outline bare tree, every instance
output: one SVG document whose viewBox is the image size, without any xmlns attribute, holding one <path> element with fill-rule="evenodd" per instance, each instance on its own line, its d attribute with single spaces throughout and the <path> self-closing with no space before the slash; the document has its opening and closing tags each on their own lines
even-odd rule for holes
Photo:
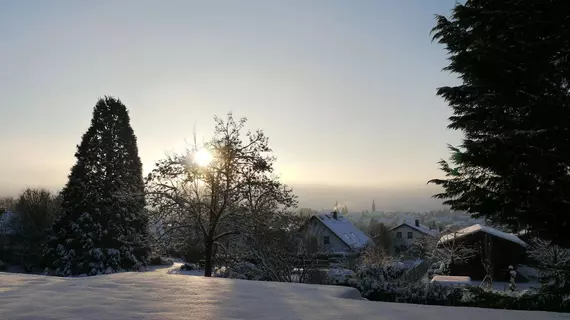
<svg viewBox="0 0 570 320">
<path fill-rule="evenodd" d="M 254 132 L 247 131 L 243 137 L 243 130 L 246 118 L 236 121 L 230 113 L 225 121 L 217 117 L 213 139 L 200 148 L 196 145 L 183 154 L 170 156 L 163 160 L 157 162 L 156 167 L 147 178 L 147 191 L 148 203 L 154 210 L 154 219 L 161 227 L 163 236 L 181 231 L 185 234 L 194 231 L 203 241 L 205 252 L 205 276 L 211 276 L 213 268 L 213 258 L 216 246 L 220 246 L 223 239 L 241 233 L 244 229 L 243 224 L 254 215 L 266 210 L 265 206 L 269 197 L 282 207 L 293 207 L 296 201 L 290 189 L 280 183 L 273 173 L 273 165 L 275 158 L 270 155 L 271 150 L 268 145 L 268 139 L 260 129 Z M 205 152 L 212 153 L 212 162 L 202 164 L 197 157 Z"/>
<path fill-rule="evenodd" d="M 59 214 L 60 204 L 60 197 L 53 194 L 48 189 L 34 189 L 28 188 L 21 193 L 16 201 L 14 218 L 11 222 L 11 227 L 14 233 L 13 239 L 17 246 L 16 254 L 20 256 L 21 264 L 25 267 L 27 271 L 31 271 L 32 267 L 41 265 L 42 250 L 48 233 L 48 229 Z"/>
<path fill-rule="evenodd" d="M 0 213 L 0 265 L 6 260 L 7 255 L 7 251 L 9 244 L 9 238 L 11 235 L 11 230 L 10 221 L 12 213 L 10 212 L 6 212 L 2 210 Z"/>
<path fill-rule="evenodd" d="M 16 200 L 14 199 L 15 198 L 10 196 L 6 196 L 4 197 L 0 197 L 0 214 L 5 212 L 8 211 L 13 211 L 15 207 L 16 203 Z"/>
<path fill-rule="evenodd" d="M 481 261 L 485 271 L 485 276 L 480 286 L 486 287 L 488 289 L 492 289 L 493 279 L 493 271 L 492 248 L 493 244 L 492 241 L 492 237 L 485 233 L 482 243 L 480 245 L 480 253 Z"/>
<path fill-rule="evenodd" d="M 378 223 L 375 219 L 371 219 L 369 223 L 368 229 L 368 233 L 371 237 L 376 245 L 383 249 L 387 252 L 389 251 L 392 244 L 392 241 L 388 227 L 386 227 L 384 223 Z"/>
<path fill-rule="evenodd" d="M 444 274 L 450 274 L 450 266 L 454 263 L 463 263 L 476 256 L 478 252 L 477 249 L 467 245 L 463 242 L 457 239 L 458 233 L 456 231 L 437 238 L 429 239 L 427 236 L 425 240 L 428 244 L 427 245 L 433 249 L 427 253 L 428 258 L 434 261 L 438 261 L 442 263 L 444 268 L 443 270 Z"/>
</svg>

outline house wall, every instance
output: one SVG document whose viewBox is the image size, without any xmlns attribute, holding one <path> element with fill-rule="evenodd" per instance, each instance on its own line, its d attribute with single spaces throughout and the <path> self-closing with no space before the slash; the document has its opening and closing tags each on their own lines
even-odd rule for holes
<svg viewBox="0 0 570 320">
<path fill-rule="evenodd" d="M 426 234 L 417 230 L 406 225 L 403 225 L 399 227 L 390 231 L 390 233 L 392 248 L 393 253 L 397 251 L 397 249 L 403 246 L 409 247 L 411 245 L 418 239 L 422 237 L 427 236 Z M 412 232 L 412 239 L 407 239 L 408 232 Z M 397 238 L 397 233 L 402 232 L 402 238 Z"/>
<path fill-rule="evenodd" d="M 350 248 L 327 227 L 320 222 L 317 218 L 313 218 L 309 221 L 308 228 L 308 235 L 314 237 L 316 240 L 319 251 L 324 252 L 349 252 Z M 324 237 L 329 236 L 329 245 L 324 245 Z"/>
</svg>

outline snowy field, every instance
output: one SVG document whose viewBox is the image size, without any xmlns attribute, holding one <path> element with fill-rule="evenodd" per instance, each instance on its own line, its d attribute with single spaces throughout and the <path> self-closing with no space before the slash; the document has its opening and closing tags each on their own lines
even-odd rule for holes
<svg viewBox="0 0 570 320">
<path fill-rule="evenodd" d="M 178 273 L 170 267 L 147 272 L 135 273 L 124 273 L 84 278 L 61 278 L 31 275 L 0 273 L 0 319 L 202 319 L 261 319 L 265 320 L 282 319 L 316 320 L 320 319 L 431 320 L 457 319 L 466 320 L 533 320 L 570 319 L 570 315 L 544 312 L 529 312 L 468 308 L 458 308 L 375 302 L 363 300 L 355 289 L 341 287 L 235 280 L 194 276 L 197 272 Z"/>
</svg>

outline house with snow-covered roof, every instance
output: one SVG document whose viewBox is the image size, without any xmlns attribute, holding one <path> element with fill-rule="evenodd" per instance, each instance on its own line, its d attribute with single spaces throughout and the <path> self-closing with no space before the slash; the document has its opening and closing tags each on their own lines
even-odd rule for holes
<svg viewBox="0 0 570 320">
<path fill-rule="evenodd" d="M 442 236 L 438 242 L 438 246 L 443 247 L 455 247 L 460 246 L 471 247 L 477 251 L 468 261 L 454 262 L 450 265 L 450 271 L 452 276 L 468 276 L 475 280 L 481 280 L 485 278 L 486 272 L 482 262 L 483 258 L 490 258 L 493 267 L 492 276 L 494 280 L 503 281 L 509 281 L 509 265 L 515 266 L 524 261 L 527 244 L 516 235 L 511 233 L 504 232 L 492 227 L 480 224 L 476 224 Z"/>
<path fill-rule="evenodd" d="M 438 230 L 432 229 L 424 225 L 420 224 L 419 220 L 417 219 L 413 222 L 404 221 L 404 222 L 394 227 L 389 230 L 391 241 L 391 249 L 392 253 L 399 253 L 408 249 L 413 243 L 417 241 L 423 237 L 434 237 L 438 234 Z"/>
<path fill-rule="evenodd" d="M 349 219 L 335 212 L 328 214 L 317 214 L 312 216 L 303 228 L 307 235 L 316 241 L 317 248 L 321 252 L 346 254 L 364 249 L 366 246 L 373 245 L 371 238 L 351 223 Z"/>
</svg>

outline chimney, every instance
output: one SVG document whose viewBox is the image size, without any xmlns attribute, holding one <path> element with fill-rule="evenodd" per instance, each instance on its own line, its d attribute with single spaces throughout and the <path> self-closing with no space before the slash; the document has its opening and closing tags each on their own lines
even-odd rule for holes
<svg viewBox="0 0 570 320">
<path fill-rule="evenodd" d="M 415 222 L 415 226 L 418 227 L 420 226 L 419 221 L 419 219 L 416 219 Z"/>
<path fill-rule="evenodd" d="M 335 220 L 338 219 L 338 214 L 336 210 L 335 209 L 332 213 L 333 217 Z"/>
</svg>

